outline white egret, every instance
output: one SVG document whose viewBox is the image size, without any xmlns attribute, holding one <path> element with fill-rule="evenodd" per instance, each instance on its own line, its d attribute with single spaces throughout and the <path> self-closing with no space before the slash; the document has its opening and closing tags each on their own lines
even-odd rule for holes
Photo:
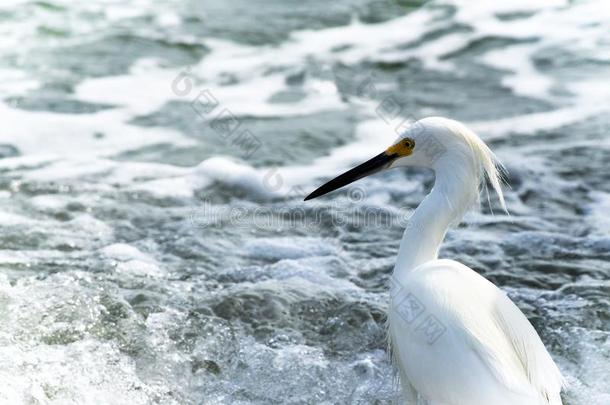
<svg viewBox="0 0 610 405">
<path fill-rule="evenodd" d="M 450 225 L 459 222 L 467 209 L 479 199 L 480 187 L 488 179 L 505 209 L 496 157 L 481 139 L 461 123 L 441 117 L 429 117 L 416 122 L 387 150 L 368 161 L 328 182 L 309 195 L 306 200 L 320 196 L 380 170 L 404 166 L 428 167 L 435 172 L 436 180 L 432 189 L 413 214 L 402 238 L 392 278 L 391 300 L 388 317 L 390 342 L 393 359 L 397 367 L 407 404 L 453 405 L 561 405 L 560 393 L 563 383 L 561 374 L 532 325 L 505 293 L 475 271 L 453 260 L 438 259 L 439 248 Z"/>
</svg>

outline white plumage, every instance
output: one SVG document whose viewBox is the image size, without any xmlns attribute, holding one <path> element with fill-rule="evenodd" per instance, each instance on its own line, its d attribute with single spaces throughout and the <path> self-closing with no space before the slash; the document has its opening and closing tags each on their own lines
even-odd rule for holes
<svg viewBox="0 0 610 405">
<path fill-rule="evenodd" d="M 487 146 L 472 132 L 460 123 L 442 118 L 428 118 L 419 122 L 420 127 L 414 137 L 416 145 L 432 138 L 443 148 L 436 156 L 421 157 L 418 165 L 430 167 L 436 174 L 435 186 L 413 215 L 402 239 L 393 278 L 395 284 L 390 307 L 389 322 L 391 344 L 405 394 L 409 403 L 418 403 L 417 398 L 436 405 L 559 405 L 562 376 L 535 330 L 515 304 L 496 286 L 466 266 L 451 260 L 438 260 L 438 250 L 448 227 L 459 221 L 467 208 L 478 199 L 480 186 L 486 176 L 505 207 L 494 156 Z M 394 166 L 412 164 L 409 156 L 396 161 Z"/>
<path fill-rule="evenodd" d="M 396 363 L 399 368 L 402 386 L 409 403 L 416 404 L 418 395 L 432 404 L 461 405 L 525 405 L 560 404 L 561 375 L 533 327 L 517 307 L 501 290 L 466 266 L 451 260 L 433 260 L 416 267 L 405 277 L 403 294 L 411 294 L 418 299 L 424 309 L 419 318 L 410 322 L 400 315 L 399 300 L 393 301 L 390 312 L 390 334 Z M 426 325 L 420 326 L 427 316 L 433 316 L 438 320 L 441 334 L 426 334 Z"/>
<path fill-rule="evenodd" d="M 504 210 L 505 205 L 495 156 L 478 136 L 458 122 L 440 117 L 431 117 L 416 122 L 385 152 L 323 185 L 305 199 L 317 197 L 379 170 L 403 166 L 418 166 L 433 169 L 436 177 L 434 186 L 412 216 L 402 238 L 392 279 L 391 299 L 388 317 L 390 345 L 407 404 L 452 405 L 561 405 L 560 393 L 563 383 L 561 374 L 532 325 L 505 293 L 471 269 L 455 261 L 438 259 L 438 251 L 448 228 L 461 220 L 465 211 L 479 200 L 480 188 L 487 179 L 497 194 Z"/>
</svg>

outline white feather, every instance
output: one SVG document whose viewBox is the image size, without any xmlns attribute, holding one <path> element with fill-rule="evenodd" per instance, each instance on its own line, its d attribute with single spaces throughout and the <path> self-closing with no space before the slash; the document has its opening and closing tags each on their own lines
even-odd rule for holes
<svg viewBox="0 0 610 405">
<path fill-rule="evenodd" d="M 444 405 L 561 405 L 560 391 L 563 384 L 561 374 L 535 330 L 518 308 L 501 290 L 466 266 L 451 260 L 438 260 L 438 250 L 449 226 L 459 221 L 467 208 L 478 199 L 481 183 L 487 178 L 505 210 L 497 159 L 482 140 L 460 123 L 443 118 L 433 117 L 418 121 L 419 129 L 415 137 L 416 145 L 413 159 L 405 158 L 395 165 L 423 165 L 432 168 L 436 174 L 435 186 L 413 215 L 402 239 L 393 276 L 394 284 L 388 320 L 391 347 L 407 403 L 422 403 Z M 442 146 L 440 156 L 416 155 L 418 146 L 431 140 Z"/>
</svg>

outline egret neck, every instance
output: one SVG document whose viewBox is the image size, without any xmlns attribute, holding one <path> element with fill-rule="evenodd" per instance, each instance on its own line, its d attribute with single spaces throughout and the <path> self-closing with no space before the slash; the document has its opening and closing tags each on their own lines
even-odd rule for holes
<svg viewBox="0 0 610 405">
<path fill-rule="evenodd" d="M 436 180 L 434 186 L 430 192 L 422 201 L 410 218 L 401 240 L 393 275 L 397 281 L 401 281 L 409 271 L 426 262 L 437 259 L 439 250 L 448 229 L 451 225 L 459 222 L 463 216 L 464 212 L 472 203 L 478 193 L 478 187 L 472 188 L 477 181 L 473 171 L 471 171 L 472 165 L 463 155 L 459 158 L 455 156 L 445 162 L 435 165 Z"/>
</svg>

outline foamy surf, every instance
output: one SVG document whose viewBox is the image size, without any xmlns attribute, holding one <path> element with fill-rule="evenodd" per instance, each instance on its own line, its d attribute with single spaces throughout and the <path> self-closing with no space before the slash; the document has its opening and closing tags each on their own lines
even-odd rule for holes
<svg viewBox="0 0 610 405">
<path fill-rule="evenodd" d="M 302 197 L 320 182 L 384 150 L 410 120 L 429 115 L 447 115 L 463 120 L 486 140 L 510 170 L 509 219 L 499 215 L 495 200 L 468 216 L 464 226 L 451 230 L 441 254 L 468 264 L 505 289 L 535 325 L 569 381 L 563 402 L 570 405 L 605 403 L 608 348 L 607 315 L 608 229 L 604 216 L 608 204 L 607 69 L 610 52 L 606 38 L 609 21 L 601 1 L 488 4 L 444 0 L 403 8 L 395 3 L 363 2 L 354 8 L 342 5 L 242 6 L 242 20 L 222 2 L 213 2 L 204 10 L 175 1 L 80 3 L 55 0 L 42 3 L 14 1 L 0 5 L 6 23 L 1 31 L 0 114 L 6 124 L 0 139 L 0 357 L 4 365 L 0 401 L 13 404 L 114 404 L 389 403 L 398 399 L 384 347 L 388 280 L 404 221 L 434 180 L 429 173 L 396 171 L 373 177 L 314 204 L 302 204 Z M 213 125 L 224 110 L 226 121 L 240 124 L 232 135 Z M 247 129 L 252 138 L 238 138 Z"/>
</svg>

